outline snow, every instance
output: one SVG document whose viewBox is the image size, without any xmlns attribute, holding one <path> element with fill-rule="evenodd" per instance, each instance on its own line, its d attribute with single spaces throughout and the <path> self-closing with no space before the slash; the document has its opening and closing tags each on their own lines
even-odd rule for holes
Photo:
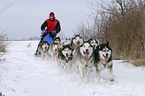
<svg viewBox="0 0 145 96">
<path fill-rule="evenodd" d="M 5 62 L 0 63 L 0 92 L 1 92 L 6 96 L 145 96 L 145 68 L 143 67 L 135 67 L 128 63 L 122 63 L 122 61 L 114 60 L 113 62 L 114 66 L 113 67 L 113 71 L 114 81 L 110 83 L 109 78 L 108 72 L 109 71 L 105 70 L 101 73 L 101 79 L 100 83 L 97 83 L 95 68 L 93 70 L 90 75 L 90 82 L 88 83 L 85 82 L 85 79 L 82 80 L 79 75 L 75 72 L 75 65 L 73 66 L 73 70 L 71 73 L 68 69 L 67 71 L 63 70 L 59 67 L 57 63 L 51 60 L 51 57 L 49 57 L 49 60 L 43 60 L 39 57 L 34 56 L 34 53 L 36 49 L 38 42 L 39 41 L 11 41 L 9 45 L 8 46 L 8 51 L 4 57 L 5 58 Z"/>
</svg>

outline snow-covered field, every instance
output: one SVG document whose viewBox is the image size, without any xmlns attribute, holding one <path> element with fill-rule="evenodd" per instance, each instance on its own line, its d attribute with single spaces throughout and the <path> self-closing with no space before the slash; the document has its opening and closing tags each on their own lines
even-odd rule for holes
<svg viewBox="0 0 145 96">
<path fill-rule="evenodd" d="M 43 60 L 39 57 L 35 57 L 34 54 L 35 51 L 38 43 L 38 41 L 12 41 L 8 46 L 8 51 L 6 55 L 4 56 L 5 58 L 5 62 L 1 63 L 0 64 L 0 92 L 1 92 L 7 96 L 145 96 L 145 68 L 143 67 L 135 67 L 130 64 L 125 63 L 121 63 L 121 61 L 113 61 L 114 64 L 113 69 L 114 82 L 110 82 L 107 70 L 104 70 L 101 74 L 101 79 L 100 83 L 97 83 L 95 69 L 91 73 L 90 78 L 90 82 L 86 84 L 85 80 L 82 80 L 79 75 L 75 73 L 75 69 L 74 67 L 72 72 L 68 71 L 69 70 L 65 71 L 60 68 L 57 63 L 52 61 L 50 56 L 49 60 Z M 30 45 L 30 47 L 27 46 Z"/>
</svg>

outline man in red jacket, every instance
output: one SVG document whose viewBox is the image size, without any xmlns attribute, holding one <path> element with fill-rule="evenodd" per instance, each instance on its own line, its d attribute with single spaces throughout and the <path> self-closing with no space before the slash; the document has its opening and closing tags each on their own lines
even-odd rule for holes
<svg viewBox="0 0 145 96">
<path fill-rule="evenodd" d="M 38 45 L 39 47 L 40 45 L 43 41 L 46 35 L 47 37 L 48 33 L 49 35 L 51 38 L 49 38 L 53 40 L 57 34 L 58 33 L 59 33 L 61 29 L 60 24 L 60 23 L 56 18 L 55 20 L 55 15 L 52 11 L 49 15 L 49 19 L 46 20 L 41 26 L 41 31 L 42 31 L 41 35 L 41 39 Z M 38 52 L 38 46 L 35 54 L 36 56 Z"/>
</svg>

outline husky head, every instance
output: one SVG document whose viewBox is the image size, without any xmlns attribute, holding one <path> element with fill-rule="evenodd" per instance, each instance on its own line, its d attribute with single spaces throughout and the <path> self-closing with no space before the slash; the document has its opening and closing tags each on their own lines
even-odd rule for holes
<svg viewBox="0 0 145 96">
<path fill-rule="evenodd" d="M 90 39 L 88 40 L 91 45 L 92 45 L 94 49 L 99 45 L 99 42 L 95 39 Z"/>
<path fill-rule="evenodd" d="M 66 38 L 66 40 L 61 44 L 66 45 L 70 45 L 71 43 L 71 38 Z"/>
<path fill-rule="evenodd" d="M 65 47 L 64 45 L 61 53 L 62 53 L 62 59 L 65 60 L 65 63 L 68 63 L 69 60 L 72 60 L 73 52 L 74 51 L 69 45 L 65 45 Z"/>
<path fill-rule="evenodd" d="M 49 48 L 50 48 L 50 44 L 46 41 L 44 41 L 41 46 L 41 47 L 44 52 L 48 52 Z"/>
<path fill-rule="evenodd" d="M 54 42 L 55 43 L 60 44 L 61 42 L 61 41 L 60 37 L 55 37 Z"/>
<path fill-rule="evenodd" d="M 110 62 L 112 59 L 112 50 L 109 45 L 109 42 L 107 40 L 107 44 L 101 44 L 97 47 L 98 55 L 99 60 L 104 60 L 102 61 Z"/>
<path fill-rule="evenodd" d="M 71 45 L 77 47 L 82 45 L 84 40 L 83 39 L 80 34 L 78 35 L 74 34 L 73 39 L 72 37 Z"/>
<path fill-rule="evenodd" d="M 84 59 L 84 60 L 88 60 L 93 54 L 93 46 L 90 46 L 92 45 L 88 42 L 90 41 L 84 41 L 83 45 L 80 46 L 80 52 Z"/>
</svg>

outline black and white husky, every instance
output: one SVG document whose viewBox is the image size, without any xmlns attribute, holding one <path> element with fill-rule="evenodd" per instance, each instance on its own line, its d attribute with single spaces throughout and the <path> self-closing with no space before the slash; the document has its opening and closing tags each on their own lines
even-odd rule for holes
<svg viewBox="0 0 145 96">
<path fill-rule="evenodd" d="M 80 34 L 78 35 L 74 34 L 74 35 L 71 41 L 71 45 L 73 49 L 75 49 L 79 46 L 82 45 L 84 40 Z"/>
<path fill-rule="evenodd" d="M 98 82 L 100 81 L 100 74 L 101 70 L 106 69 L 107 68 L 109 72 L 110 80 L 111 81 L 113 81 L 113 77 L 112 66 L 113 66 L 112 59 L 112 50 L 109 46 L 109 42 L 107 40 L 107 44 L 101 44 L 98 46 L 97 47 L 95 50 L 94 54 L 95 60 L 96 73 Z"/>
<path fill-rule="evenodd" d="M 95 50 L 98 45 L 99 45 L 99 41 L 95 39 L 90 39 L 88 40 L 90 44 L 94 47 Z"/>
<path fill-rule="evenodd" d="M 43 41 L 41 45 L 40 43 L 40 47 L 39 45 L 38 49 L 41 53 L 42 58 L 43 60 L 45 55 L 46 59 L 48 59 L 48 54 L 49 56 L 48 52 L 50 47 L 50 45 L 47 41 Z"/>
<path fill-rule="evenodd" d="M 63 46 L 68 45 L 72 44 L 71 43 L 71 38 L 66 38 L 66 39 L 62 44 Z"/>
<path fill-rule="evenodd" d="M 74 50 L 69 46 L 71 45 L 67 45 L 63 46 L 63 47 L 59 52 L 58 56 L 59 62 L 58 61 L 59 65 L 62 64 L 62 69 L 63 67 L 66 71 L 67 68 L 67 65 L 70 66 L 70 71 L 72 66 L 73 52 Z"/>
<path fill-rule="evenodd" d="M 88 83 L 89 79 L 89 76 L 90 72 L 92 69 L 93 66 L 94 68 L 94 59 L 93 46 L 90 46 L 92 45 L 88 42 L 90 41 L 84 41 L 84 43 L 80 46 L 78 51 L 76 52 L 78 53 L 77 60 L 77 64 L 76 62 L 77 66 L 77 69 L 80 74 L 80 75 L 83 79 L 84 75 L 83 69 L 84 69 L 87 71 L 86 78 Z"/>
<path fill-rule="evenodd" d="M 52 43 L 61 44 L 61 41 L 60 37 L 56 37 L 55 36 L 54 41 L 54 42 Z"/>
</svg>

